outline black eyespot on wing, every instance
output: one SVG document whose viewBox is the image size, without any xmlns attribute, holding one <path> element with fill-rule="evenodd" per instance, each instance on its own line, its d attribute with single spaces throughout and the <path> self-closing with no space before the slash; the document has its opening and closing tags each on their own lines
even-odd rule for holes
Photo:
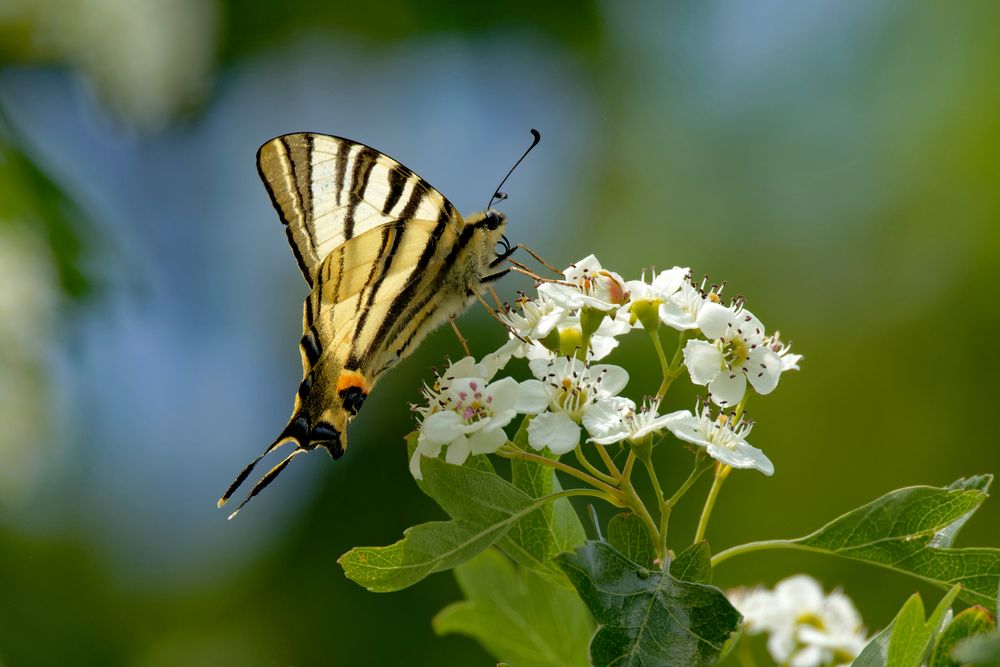
<svg viewBox="0 0 1000 667">
<path fill-rule="evenodd" d="M 300 342 L 301 348 L 310 364 L 315 364 L 320 355 L 320 351 L 315 331 L 309 330 L 303 336 Z"/>
<path fill-rule="evenodd" d="M 349 411 L 352 415 L 356 416 L 360 410 L 367 396 L 360 387 L 354 386 L 343 388 L 339 393 L 345 409 Z"/>
<path fill-rule="evenodd" d="M 298 390 L 298 394 L 301 399 L 305 399 L 309 395 L 313 382 L 313 376 L 311 372 L 302 380 Z"/>
</svg>

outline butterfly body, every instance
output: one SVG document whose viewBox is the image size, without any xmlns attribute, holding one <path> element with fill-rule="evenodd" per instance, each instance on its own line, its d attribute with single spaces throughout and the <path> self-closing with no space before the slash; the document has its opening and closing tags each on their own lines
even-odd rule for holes
<svg viewBox="0 0 1000 667">
<path fill-rule="evenodd" d="M 299 344 L 304 376 L 295 397 L 291 418 L 276 440 L 243 470 L 220 501 L 220 507 L 244 480 L 262 457 L 282 444 L 294 443 L 295 450 L 255 485 L 244 503 L 270 483 L 295 455 L 321 446 L 336 460 L 346 449 L 346 428 L 361 408 L 378 378 L 411 352 L 434 329 L 469 306 L 480 286 L 507 273 L 497 267 L 507 253 L 499 256 L 494 249 L 502 239 L 506 217 L 492 209 L 463 218 L 437 190 L 397 161 L 362 144 L 331 136 L 305 133 L 280 136 L 264 144 L 258 152 L 258 170 L 287 233 L 295 257 L 310 289 L 303 308 L 303 334 Z"/>
</svg>

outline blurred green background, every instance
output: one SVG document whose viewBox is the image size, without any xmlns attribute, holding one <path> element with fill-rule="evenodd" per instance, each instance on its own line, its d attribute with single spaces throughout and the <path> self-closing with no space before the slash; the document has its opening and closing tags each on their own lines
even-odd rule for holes
<svg viewBox="0 0 1000 667">
<path fill-rule="evenodd" d="M 346 580 L 334 560 L 353 545 L 392 543 L 408 525 L 441 516 L 408 477 L 402 437 L 412 427 L 408 407 L 432 366 L 461 353 L 450 331 L 440 331 L 384 382 L 351 430 L 349 454 L 335 465 L 322 455 L 304 458 L 232 523 L 213 504 L 236 472 L 284 425 L 300 375 L 297 344 L 305 288 L 253 165 L 260 143 L 282 132 L 312 130 L 351 137 L 390 153 L 434 183 L 463 211 L 479 210 L 537 126 L 544 141 L 507 184 L 509 234 L 562 265 L 595 251 L 604 264 L 632 278 L 645 266 L 687 265 L 749 298 L 750 308 L 806 356 L 801 373 L 786 375 L 775 394 L 750 404 L 758 423 L 751 440 L 775 462 L 776 475 L 733 474 L 719 499 L 709 535 L 716 550 L 748 540 L 798 535 L 890 489 L 1000 470 L 1000 441 L 990 420 L 1000 367 L 996 282 L 1000 244 L 1000 40 L 1000 4 L 986 1 L 943 5 L 857 0 L 682 3 L 630 2 L 378 3 L 161 0 L 0 0 L 0 661 L 5 665 L 487 665 L 493 662 L 471 639 L 433 636 L 429 619 L 459 594 L 450 574 L 435 575 L 401 594 L 369 594 Z M 818 556 L 768 553 L 730 560 L 715 573 L 719 586 L 765 583 L 805 570 L 854 597 L 870 629 L 885 625 L 913 589 L 939 594 L 903 576 Z M 629 341 L 610 359 L 632 370 L 631 396 L 655 391 L 658 370 L 642 341 Z M 1000 502 L 990 502 L 963 532 L 959 545 L 1000 546 Z M 479 354 L 498 347 L 504 335 L 476 308 L 461 321 Z M 686 477 L 690 460 L 680 447 L 662 446 L 655 455 L 670 485 Z M 676 517 L 672 534 L 691 536 L 699 502 L 690 502 Z M 515 276 L 501 285 L 507 295 L 530 286 Z M 693 390 L 680 390 L 674 407 L 689 407 Z"/>
</svg>

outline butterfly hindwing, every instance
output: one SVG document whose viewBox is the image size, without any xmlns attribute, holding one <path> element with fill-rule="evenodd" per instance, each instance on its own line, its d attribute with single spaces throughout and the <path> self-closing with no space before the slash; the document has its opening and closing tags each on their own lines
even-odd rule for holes
<svg viewBox="0 0 1000 667">
<path fill-rule="evenodd" d="M 257 153 L 258 169 L 286 230 L 301 271 L 309 284 L 313 285 L 320 266 L 331 251 L 342 243 L 375 227 L 399 220 L 417 219 L 436 220 L 442 213 L 456 220 L 461 220 L 451 203 L 424 180 L 392 158 L 363 144 L 338 137 L 309 133 L 300 133 L 280 136 L 264 144 Z"/>
</svg>

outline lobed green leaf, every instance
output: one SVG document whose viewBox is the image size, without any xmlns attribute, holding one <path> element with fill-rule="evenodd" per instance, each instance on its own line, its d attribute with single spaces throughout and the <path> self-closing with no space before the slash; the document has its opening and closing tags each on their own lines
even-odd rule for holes
<svg viewBox="0 0 1000 667">
<path fill-rule="evenodd" d="M 573 554 L 564 554 L 557 559 L 600 626 L 591 643 L 590 656 L 595 667 L 615 666 L 706 665 L 718 660 L 729 637 L 738 629 L 741 617 L 719 589 L 710 586 L 677 580 L 668 573 L 639 566 L 606 542 L 589 541 Z"/>
<path fill-rule="evenodd" d="M 708 543 L 704 540 L 691 545 L 684 550 L 670 563 L 670 574 L 674 577 L 683 581 L 707 584 L 711 583 L 712 576 L 711 555 Z"/>
<path fill-rule="evenodd" d="M 654 548 L 645 523 L 639 515 L 629 512 L 615 514 L 610 520 L 607 527 L 607 542 L 636 564 L 646 567 L 652 567 L 655 556 Z"/>
</svg>

